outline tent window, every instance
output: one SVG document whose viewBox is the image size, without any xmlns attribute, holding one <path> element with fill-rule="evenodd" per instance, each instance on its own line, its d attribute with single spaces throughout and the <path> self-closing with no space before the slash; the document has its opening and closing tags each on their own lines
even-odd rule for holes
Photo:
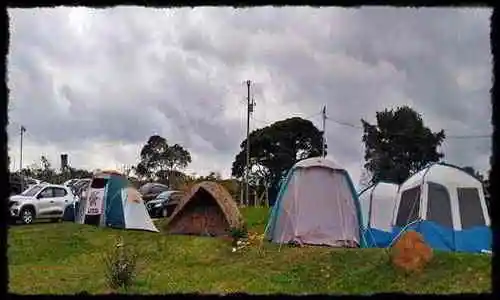
<svg viewBox="0 0 500 300">
<path fill-rule="evenodd" d="M 485 221 L 480 201 L 479 193 L 477 188 L 458 188 L 457 190 L 460 213 L 461 219 L 462 229 L 467 229 L 476 226 L 485 226 Z"/>
<path fill-rule="evenodd" d="M 396 225 L 400 227 L 404 226 L 418 219 L 419 214 L 420 204 L 420 186 L 418 186 L 413 188 L 406 190 L 402 193 L 397 216 Z"/>
<path fill-rule="evenodd" d="M 452 214 L 451 207 L 450 197 L 447 188 L 443 185 L 431 182 L 428 182 L 428 193 L 427 216 L 427 220 L 435 222 L 443 226 L 453 228 Z"/>
<path fill-rule="evenodd" d="M 96 189 L 100 189 L 105 188 L 106 184 L 108 180 L 109 179 L 103 178 L 94 178 L 91 184 L 91 188 Z"/>
</svg>

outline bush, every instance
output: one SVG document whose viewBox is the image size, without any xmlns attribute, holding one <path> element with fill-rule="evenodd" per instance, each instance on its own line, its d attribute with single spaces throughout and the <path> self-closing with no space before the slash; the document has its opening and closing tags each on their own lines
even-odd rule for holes
<svg viewBox="0 0 500 300">
<path fill-rule="evenodd" d="M 234 227 L 230 228 L 229 233 L 230 231 L 230 236 L 235 240 L 245 239 L 248 238 L 248 233 L 247 229 L 245 225 L 244 225 L 240 227 Z"/>
<path fill-rule="evenodd" d="M 109 287 L 113 289 L 123 288 L 126 289 L 132 285 L 136 275 L 137 257 L 138 257 L 134 249 L 125 246 L 123 242 L 119 240 L 113 249 L 107 253 L 104 259 L 106 270 L 106 280 Z"/>
</svg>

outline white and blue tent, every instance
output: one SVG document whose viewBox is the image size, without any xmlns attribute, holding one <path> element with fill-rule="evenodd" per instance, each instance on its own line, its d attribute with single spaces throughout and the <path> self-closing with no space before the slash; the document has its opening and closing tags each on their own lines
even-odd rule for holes
<svg viewBox="0 0 500 300">
<path fill-rule="evenodd" d="M 348 172 L 336 163 L 320 157 L 306 159 L 298 162 L 290 169 L 285 179 L 281 182 L 280 189 L 265 230 L 265 237 L 275 243 L 283 243 L 296 242 L 301 244 L 324 245 L 336 247 L 343 246 L 365 246 L 362 237 L 362 218 L 357 195 Z"/>
<path fill-rule="evenodd" d="M 393 239 L 392 226 L 393 213 L 399 187 L 397 184 L 380 181 L 374 184 L 361 191 L 358 195 L 362 212 L 363 226 L 363 234 L 367 247 L 385 247 L 389 246 Z"/>
<path fill-rule="evenodd" d="M 124 175 L 114 171 L 103 171 L 94 176 L 89 188 L 88 196 L 81 198 L 75 218 L 76 223 L 110 227 L 124 229 L 132 229 L 159 232 L 152 221 L 147 211 L 141 195 L 135 188 L 130 187 L 128 180 Z"/>
<path fill-rule="evenodd" d="M 491 251 L 492 243 L 492 233 L 490 227 L 490 220 L 486 204 L 482 183 L 476 178 L 458 167 L 443 163 L 434 163 L 413 175 L 400 185 L 394 209 L 392 224 L 394 237 L 398 236 L 402 230 L 412 229 L 422 234 L 426 242 L 434 249 L 448 251 L 473 252 Z"/>
</svg>

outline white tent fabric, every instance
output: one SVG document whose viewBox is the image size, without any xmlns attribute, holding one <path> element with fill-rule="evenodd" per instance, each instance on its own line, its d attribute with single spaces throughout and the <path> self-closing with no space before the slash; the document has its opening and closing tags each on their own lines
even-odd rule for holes
<svg viewBox="0 0 500 300">
<path fill-rule="evenodd" d="M 418 188 L 419 201 L 418 202 L 418 217 L 422 220 L 428 220 L 429 200 L 429 192 L 433 193 L 434 188 L 430 188 L 430 185 L 437 185 L 443 187 L 448 194 L 450 203 L 452 227 L 455 230 L 462 230 L 461 217 L 461 213 L 459 205 L 458 189 L 471 188 L 477 190 L 479 201 L 480 209 L 484 219 L 484 225 L 489 226 L 490 221 L 484 196 L 484 192 L 481 182 L 464 171 L 454 166 L 443 164 L 432 164 L 432 165 L 418 172 L 409 178 L 401 185 L 396 199 L 396 203 L 392 223 L 398 227 L 398 215 L 402 213 L 400 208 L 405 192 Z M 409 220 L 403 220 L 401 218 L 399 223 L 408 223 Z"/>
<path fill-rule="evenodd" d="M 401 230 L 414 229 L 421 233 L 428 244 L 433 248 L 446 251 L 460 251 L 478 253 L 482 251 L 491 249 L 492 237 L 489 215 L 487 209 L 482 183 L 476 178 L 470 175 L 458 167 L 442 163 L 435 163 L 418 172 L 400 185 L 397 198 L 392 222 L 394 233 Z"/>
<path fill-rule="evenodd" d="M 354 241 L 359 244 L 359 225 L 355 201 L 357 201 L 348 181 L 347 172 L 334 162 L 321 158 L 311 158 L 299 162 L 294 166 L 283 184 L 285 184 L 277 200 L 278 209 L 274 213 L 270 221 L 273 225 L 270 234 L 273 242 L 286 243 L 290 241 L 296 241 L 306 244 L 314 244 L 336 246 L 344 246 L 346 241 Z"/>
<path fill-rule="evenodd" d="M 125 223 L 125 228 L 130 229 L 135 229 L 151 231 L 155 232 L 159 232 L 159 231 L 154 224 L 149 215 L 140 194 L 136 189 L 131 188 L 122 189 L 123 210 Z"/>
<path fill-rule="evenodd" d="M 359 199 L 365 228 L 369 227 L 378 229 L 383 231 L 390 232 L 392 229 L 391 223 L 393 218 L 393 214 L 399 186 L 397 184 L 382 182 L 378 182 L 365 190 L 359 195 Z"/>
</svg>

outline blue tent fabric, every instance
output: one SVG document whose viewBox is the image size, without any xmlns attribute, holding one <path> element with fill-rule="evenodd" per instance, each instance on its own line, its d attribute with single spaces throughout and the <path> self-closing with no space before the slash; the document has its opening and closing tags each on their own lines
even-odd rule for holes
<svg viewBox="0 0 500 300">
<path fill-rule="evenodd" d="M 289 181 L 294 170 L 294 168 L 291 168 L 288 172 L 286 176 L 280 180 L 280 188 L 275 202 L 272 208 L 270 216 L 268 220 L 264 234 L 264 236 L 269 240 L 273 239 L 272 238 L 272 234 L 274 231 L 275 225 L 277 220 L 279 216 L 280 206 L 280 200 L 286 190 L 286 187 Z"/>
<path fill-rule="evenodd" d="M 479 253 L 483 250 L 491 250 L 492 240 L 492 233 L 490 228 L 486 226 L 478 226 L 470 229 L 457 231 L 440 225 L 434 222 L 426 220 L 424 220 L 404 228 L 405 231 L 414 230 L 422 235 L 425 241 L 431 248 L 442 251 L 455 252 L 464 252 Z M 402 233 L 403 228 L 399 227 L 394 227 L 392 234 L 394 238 Z"/>
<path fill-rule="evenodd" d="M 123 180 L 117 176 L 111 176 L 106 187 L 105 198 L 105 224 L 112 227 L 119 228 L 125 228 L 125 223 L 123 211 L 123 207 L 121 190 L 125 187 Z"/>
<path fill-rule="evenodd" d="M 363 235 L 367 242 L 367 247 L 387 247 L 394 243 L 396 239 L 404 233 L 403 231 L 413 230 L 421 234 L 428 245 L 435 250 L 453 252 L 459 252 L 480 253 L 484 251 L 491 251 L 492 247 L 492 232 L 490 227 L 486 225 L 478 226 L 466 229 L 458 229 L 451 227 L 441 225 L 433 221 L 421 219 L 405 227 L 393 226 L 391 233 L 368 227 L 363 230 Z M 424 185 L 424 180 L 430 173 L 431 167 L 450 167 L 461 172 L 465 173 L 461 168 L 445 163 L 440 162 L 430 164 L 421 170 L 415 173 L 416 174 L 423 171 L 421 181 L 420 188 Z M 481 182 L 473 183 L 468 182 L 465 186 L 481 186 Z M 457 188 L 452 185 L 449 189 Z M 438 181 L 440 179 L 433 179 Z"/>
<path fill-rule="evenodd" d="M 389 246 L 393 240 L 397 235 L 397 233 L 384 231 L 374 228 L 367 228 L 363 230 L 363 239 L 365 242 L 365 248 L 385 248 Z"/>
</svg>

